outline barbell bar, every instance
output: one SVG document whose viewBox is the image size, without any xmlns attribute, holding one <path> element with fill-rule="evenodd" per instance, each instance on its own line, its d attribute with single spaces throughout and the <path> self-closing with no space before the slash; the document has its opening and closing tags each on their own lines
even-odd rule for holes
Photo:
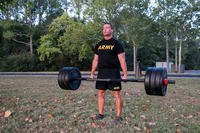
<svg viewBox="0 0 200 133">
<path fill-rule="evenodd" d="M 148 68 L 145 74 L 145 78 L 137 79 L 132 78 L 124 79 L 99 79 L 93 78 L 95 79 L 87 78 L 83 78 L 78 68 L 74 67 L 64 67 L 59 70 L 58 79 L 58 83 L 61 89 L 68 90 L 77 90 L 80 86 L 82 80 L 91 81 L 96 81 L 115 82 L 144 82 L 144 86 L 145 88 L 146 94 L 150 95 L 165 96 L 166 94 L 168 84 L 175 84 L 175 80 L 169 80 L 167 77 L 167 73 L 166 69 L 162 68 L 158 68 L 152 67 Z"/>
<path fill-rule="evenodd" d="M 142 79 L 127 78 L 129 79 L 99 79 L 93 78 L 95 79 L 87 78 L 78 78 L 73 80 L 78 80 L 93 81 L 98 81 L 113 82 L 145 82 L 145 79 L 140 78 Z M 175 84 L 175 80 L 164 79 L 164 81 L 163 81 L 165 85 L 171 84 Z"/>
</svg>

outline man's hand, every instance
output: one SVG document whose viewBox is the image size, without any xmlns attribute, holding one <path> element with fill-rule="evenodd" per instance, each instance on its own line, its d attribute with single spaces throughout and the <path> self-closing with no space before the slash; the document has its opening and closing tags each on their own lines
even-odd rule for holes
<svg viewBox="0 0 200 133">
<path fill-rule="evenodd" d="M 94 74 L 91 73 L 90 76 L 91 79 L 94 79 Z"/>
<path fill-rule="evenodd" d="M 127 80 L 127 75 L 123 75 L 121 78 L 125 80 L 126 78 Z"/>
</svg>

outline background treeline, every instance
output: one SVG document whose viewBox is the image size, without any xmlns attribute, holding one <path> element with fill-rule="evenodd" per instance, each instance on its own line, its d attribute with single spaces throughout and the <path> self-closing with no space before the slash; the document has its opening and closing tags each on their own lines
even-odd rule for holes
<svg viewBox="0 0 200 133">
<path fill-rule="evenodd" d="M 156 61 L 160 61 L 173 62 L 177 66 L 176 70 L 178 71 L 181 64 L 185 64 L 186 69 L 200 69 L 200 34 L 199 30 L 200 26 L 200 0 L 159 0 L 152 3 L 148 0 L 61 0 L 5 0 L 0 3 L 1 12 L 0 10 L 0 71 L 56 71 L 64 66 L 75 66 L 82 70 L 90 70 L 93 56 L 93 50 L 96 43 L 102 39 L 101 27 L 103 22 L 111 22 L 115 28 L 114 36 L 121 41 L 125 49 L 128 69 L 132 71 L 135 66 L 136 60 L 140 60 L 143 71 L 147 66 L 155 66 Z"/>
</svg>

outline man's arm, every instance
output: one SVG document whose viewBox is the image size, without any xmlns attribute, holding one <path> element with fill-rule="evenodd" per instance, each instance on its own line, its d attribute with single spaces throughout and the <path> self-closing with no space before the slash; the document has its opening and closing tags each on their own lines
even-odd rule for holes
<svg viewBox="0 0 200 133">
<path fill-rule="evenodd" d="M 96 54 L 95 53 L 92 63 L 92 68 L 90 78 L 94 78 L 95 71 L 97 67 L 98 63 L 99 56 Z"/>
<path fill-rule="evenodd" d="M 122 79 L 127 79 L 127 67 L 125 57 L 125 52 L 118 54 L 118 58 L 120 63 L 121 69 L 122 67 L 123 74 Z"/>
</svg>

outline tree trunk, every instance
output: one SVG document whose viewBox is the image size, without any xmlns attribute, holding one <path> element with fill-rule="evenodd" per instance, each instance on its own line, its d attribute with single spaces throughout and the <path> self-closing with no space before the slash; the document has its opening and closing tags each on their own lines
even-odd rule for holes
<svg viewBox="0 0 200 133">
<path fill-rule="evenodd" d="M 135 45 L 133 47 L 133 70 L 135 74 L 136 72 L 136 63 L 137 59 L 136 61 L 137 55 L 137 49 Z"/>
<path fill-rule="evenodd" d="M 175 72 L 178 72 L 177 67 L 177 43 L 175 46 Z"/>
<path fill-rule="evenodd" d="M 30 44 L 29 42 L 30 48 L 30 53 L 32 56 L 33 52 L 33 48 L 32 39 L 32 35 L 30 35 Z"/>
<path fill-rule="evenodd" d="M 179 61 L 178 68 L 178 72 L 181 73 L 181 56 L 182 48 L 182 44 L 183 38 L 182 37 L 182 33 L 180 33 L 180 37 L 179 48 Z"/>
<path fill-rule="evenodd" d="M 165 39 L 166 41 L 166 59 L 167 67 L 167 71 L 169 71 L 169 47 L 168 40 L 169 38 L 167 30 L 165 31 L 166 33 Z"/>
</svg>

